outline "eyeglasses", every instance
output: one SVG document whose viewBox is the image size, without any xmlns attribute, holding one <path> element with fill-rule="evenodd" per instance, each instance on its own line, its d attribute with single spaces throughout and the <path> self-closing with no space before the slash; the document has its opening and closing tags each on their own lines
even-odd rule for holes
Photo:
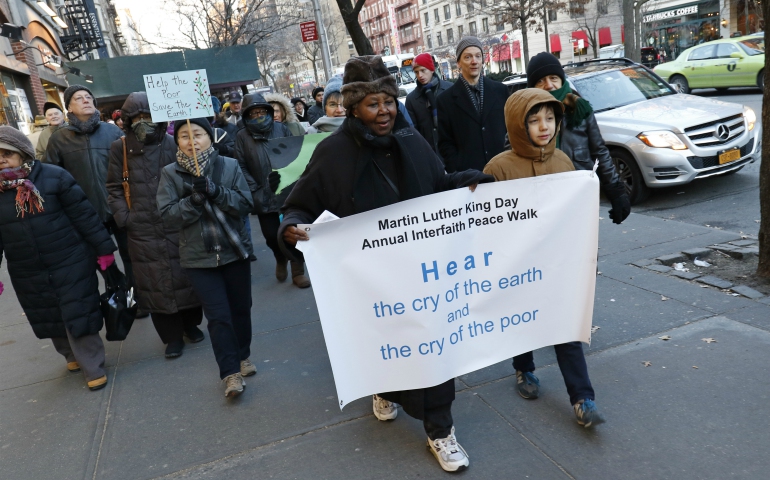
<svg viewBox="0 0 770 480">
<path fill-rule="evenodd" d="M 268 114 L 268 110 L 263 108 L 256 108 L 252 110 L 250 110 L 248 115 L 251 119 L 266 115 Z"/>
<path fill-rule="evenodd" d="M 342 110 L 345 110 L 343 104 L 332 102 L 328 102 L 327 105 L 327 107 L 329 107 L 335 110 L 339 108 L 342 108 Z"/>
<path fill-rule="evenodd" d="M 7 150 L 0 150 L 0 157 L 6 160 L 13 158 L 14 156 L 18 154 L 18 153 L 13 151 Z"/>
</svg>

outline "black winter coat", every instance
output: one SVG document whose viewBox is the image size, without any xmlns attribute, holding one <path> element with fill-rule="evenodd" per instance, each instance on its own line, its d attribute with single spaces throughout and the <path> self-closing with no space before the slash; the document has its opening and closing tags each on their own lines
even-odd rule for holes
<svg viewBox="0 0 770 480">
<path fill-rule="evenodd" d="M 89 134 L 84 134 L 71 125 L 59 129 L 52 134 L 46 150 L 46 162 L 52 164 L 60 166 L 69 172 L 74 178 L 96 210 L 103 223 L 111 219 L 111 212 L 107 203 L 106 178 L 109 159 L 109 152 L 111 144 L 125 133 L 115 125 L 104 122 L 100 122 L 96 130 Z"/>
<path fill-rule="evenodd" d="M 235 137 L 235 133 L 231 133 L 233 130 L 237 133 L 237 127 L 230 130 L 218 127 L 213 127 L 214 136 L 214 140 L 212 144 L 217 150 L 220 155 L 230 157 L 234 156 Z"/>
<path fill-rule="evenodd" d="M 566 127 L 566 120 L 562 120 L 562 127 L 560 131 L 560 148 L 572 161 L 577 170 L 592 170 L 596 159 L 599 161 L 597 172 L 602 186 L 620 182 L 614 163 L 601 135 L 600 129 L 592 112 L 587 118 L 574 128 Z"/>
<path fill-rule="evenodd" d="M 234 156 L 238 161 L 252 195 L 254 205 L 253 214 L 277 213 L 280 208 L 275 193 L 270 190 L 268 183 L 268 176 L 272 170 L 272 167 L 266 147 L 267 140 L 292 136 L 287 126 L 280 122 L 274 122 L 273 127 L 268 135 L 256 140 L 247 128 L 240 129 L 236 136 L 234 152 Z"/>
<path fill-rule="evenodd" d="M 166 133 L 160 142 L 148 145 L 139 142 L 133 132 L 129 131 L 126 136 L 128 175 L 130 189 L 131 209 L 127 206 L 122 183 L 123 159 L 123 142 L 119 140 L 113 143 L 110 152 L 110 160 L 107 178 L 108 201 L 117 225 L 127 230 L 129 255 L 132 261 L 137 301 L 141 309 L 155 313 L 170 314 L 199 306 L 199 302 L 180 264 L 178 229 L 166 228 L 161 218 L 156 199 L 161 173 L 165 166 L 176 162 L 177 147 L 172 137 Z"/>
<path fill-rule="evenodd" d="M 440 155 L 438 147 L 438 135 L 437 128 L 434 124 L 433 113 L 424 89 L 419 85 L 407 95 L 405 103 L 406 108 L 411 118 L 415 128 L 426 140 L 436 153 Z M 451 87 L 452 83 L 439 79 L 434 91 L 434 100 L 438 95 Z"/>
<path fill-rule="evenodd" d="M 307 121 L 312 125 L 319 119 L 325 115 L 325 110 L 322 106 L 315 102 L 306 112 Z"/>
<path fill-rule="evenodd" d="M 59 167 L 36 162 L 28 179 L 36 186 L 44 200 L 42 212 L 17 216 L 15 200 L 16 192 L 10 191 L 0 194 L 0 252 L 5 255 L 11 280 L 18 299 L 37 338 L 66 338 L 66 328 L 74 338 L 98 333 L 103 326 L 98 287 L 96 257 L 109 254 L 117 249 L 83 191 L 68 172 Z"/>
<path fill-rule="evenodd" d="M 392 190 L 377 172 L 372 161 L 373 149 L 356 138 L 349 123 L 351 119 L 346 119 L 338 130 L 318 144 L 305 171 L 297 182 L 283 206 L 284 219 L 279 229 L 278 240 L 285 253 L 296 259 L 301 259 L 301 252 L 283 242 L 283 231 L 290 226 L 313 222 L 325 209 L 340 217 L 345 217 L 387 205 Z M 445 173 L 441 162 L 424 138 L 399 115 L 393 133 L 401 162 L 398 170 L 402 172 L 398 179 L 401 201 L 482 182 L 493 181 L 493 177 L 474 170 L 449 174 Z M 450 380 L 434 387 L 383 394 L 384 398 L 401 404 L 408 414 L 419 419 L 423 418 L 425 408 L 431 408 L 451 403 L 455 396 L 454 381 Z"/>
<path fill-rule="evenodd" d="M 462 81 L 459 80 L 437 98 L 438 118 L 439 151 L 445 162 L 447 172 L 461 171 L 468 169 L 482 170 L 490 159 L 504 150 L 505 136 L 507 132 L 504 117 L 504 106 L 508 97 L 507 87 L 501 83 L 482 77 L 484 84 L 484 98 L 481 119 Z"/>
</svg>

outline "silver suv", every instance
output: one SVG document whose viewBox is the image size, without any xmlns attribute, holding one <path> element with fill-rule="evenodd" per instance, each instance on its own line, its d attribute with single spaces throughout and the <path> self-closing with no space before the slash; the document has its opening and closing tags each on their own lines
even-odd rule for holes
<svg viewBox="0 0 770 480">
<path fill-rule="evenodd" d="M 588 61 L 564 66 L 565 72 L 574 89 L 592 104 L 602 135 L 628 191 L 632 203 L 638 203 L 649 195 L 650 189 L 685 184 L 699 178 L 735 173 L 747 164 L 760 158 L 762 137 L 755 113 L 747 106 L 680 93 L 650 70 L 626 58 Z"/>
</svg>

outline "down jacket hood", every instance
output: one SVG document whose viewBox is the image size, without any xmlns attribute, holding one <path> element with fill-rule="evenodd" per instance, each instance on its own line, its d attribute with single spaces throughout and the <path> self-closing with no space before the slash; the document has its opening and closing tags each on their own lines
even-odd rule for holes
<svg viewBox="0 0 770 480">
<path fill-rule="evenodd" d="M 258 93 L 248 94 L 243 97 L 242 104 L 242 110 L 241 114 L 243 118 L 248 118 L 248 112 L 252 109 L 258 107 L 263 107 L 268 110 L 268 114 L 272 116 L 274 110 L 272 105 L 268 103 L 263 95 Z"/>
<path fill-rule="evenodd" d="M 275 93 L 265 94 L 264 97 L 265 101 L 269 103 L 276 103 L 280 106 L 282 113 L 283 123 L 293 123 L 298 122 L 294 109 L 291 104 L 289 99 L 285 96 L 281 94 Z"/>
<path fill-rule="evenodd" d="M 141 113 L 152 113 L 150 109 L 147 94 L 144 92 L 134 92 L 129 95 L 121 108 L 121 117 L 124 122 L 124 127 L 128 132 L 132 123 L 132 117 L 133 117 Z M 163 122 L 158 124 L 165 130 L 168 122 Z"/>
<path fill-rule="evenodd" d="M 518 91 L 509 97 L 504 108 L 505 121 L 511 148 L 518 156 L 535 161 L 544 161 L 552 156 L 556 147 L 556 140 L 563 115 L 563 105 L 548 92 L 540 89 L 529 88 Z M 553 107 L 556 118 L 556 132 L 552 140 L 544 147 L 537 147 L 530 138 L 526 124 L 526 114 L 536 106 L 547 103 Z"/>
</svg>

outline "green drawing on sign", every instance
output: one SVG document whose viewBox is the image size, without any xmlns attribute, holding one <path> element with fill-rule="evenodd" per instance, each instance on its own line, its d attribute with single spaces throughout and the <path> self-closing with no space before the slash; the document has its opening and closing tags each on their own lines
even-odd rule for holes
<svg viewBox="0 0 770 480">
<path fill-rule="evenodd" d="M 213 115 L 211 105 L 210 98 L 207 87 L 205 86 L 206 80 L 202 78 L 198 71 L 196 71 L 197 76 L 194 81 L 195 87 L 195 91 L 198 96 L 196 109 L 205 109 L 207 116 Z"/>
</svg>

